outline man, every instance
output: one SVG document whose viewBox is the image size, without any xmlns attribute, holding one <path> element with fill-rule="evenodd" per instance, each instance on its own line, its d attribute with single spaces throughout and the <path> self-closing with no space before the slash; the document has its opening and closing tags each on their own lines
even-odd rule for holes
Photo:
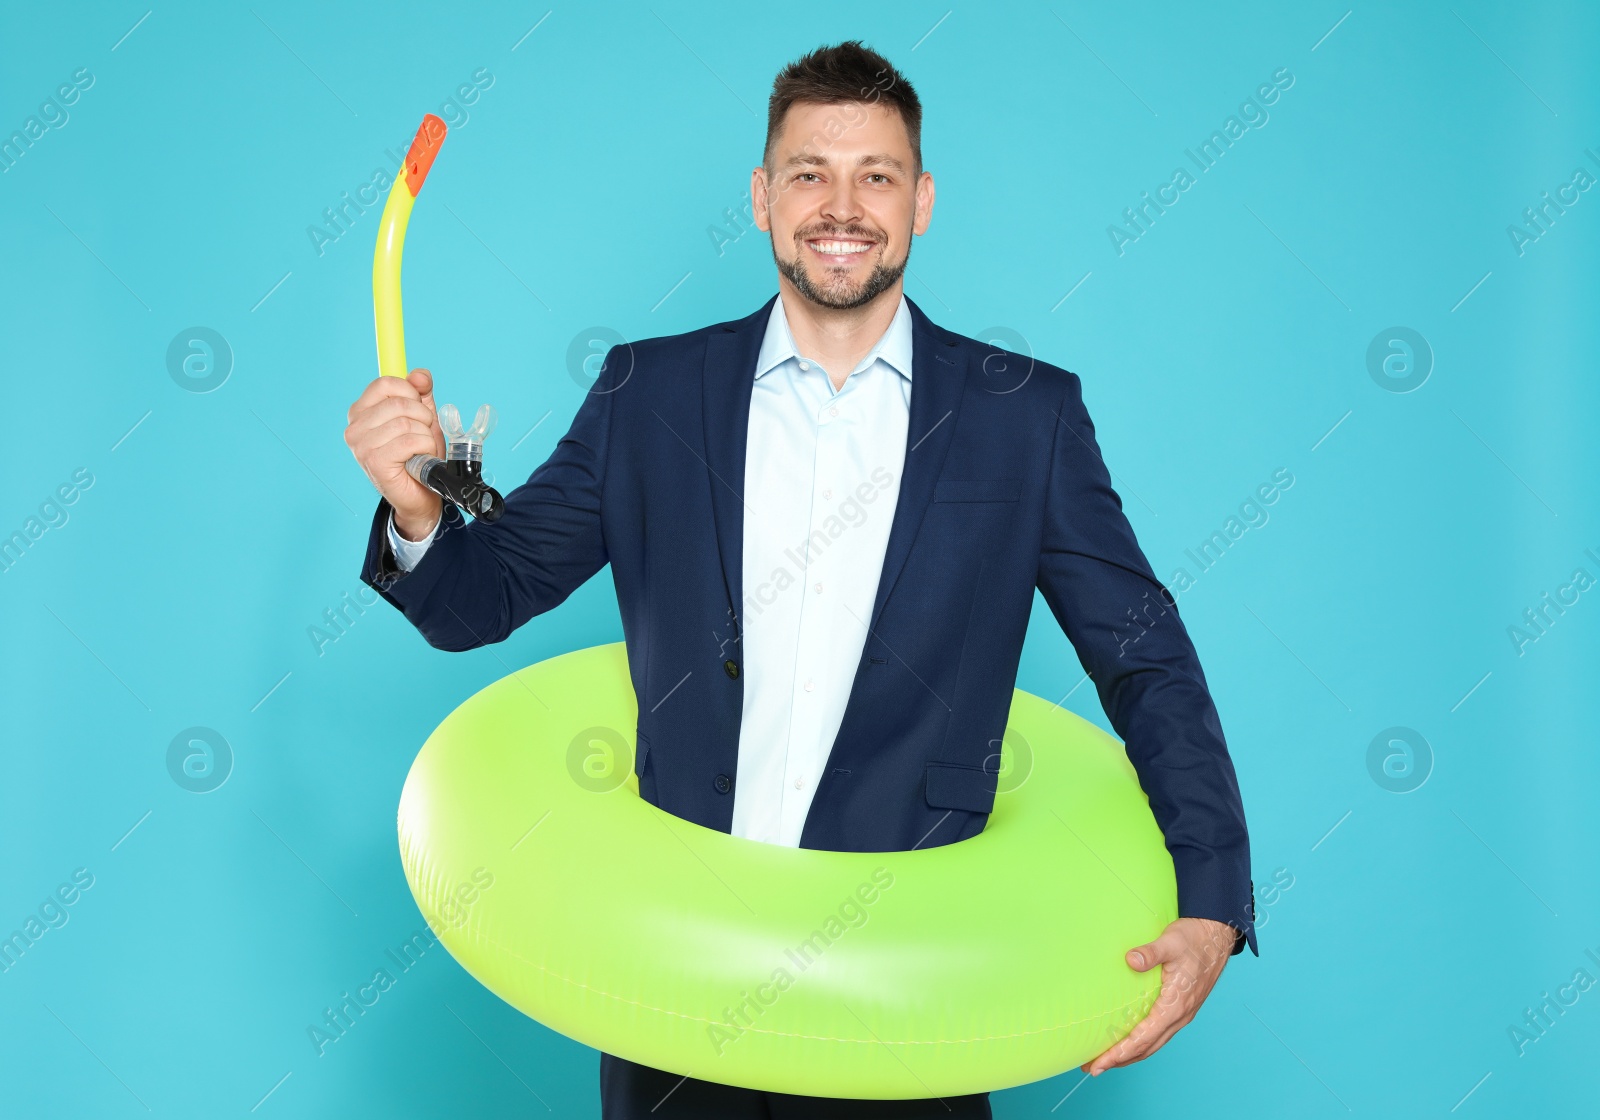
<svg viewBox="0 0 1600 1120">
<path fill-rule="evenodd" d="M 1154 941 L 1128 950 L 1131 969 L 1162 968 L 1162 998 L 1129 1036 L 1083 1067 L 1091 1074 L 1146 1058 L 1192 1018 L 1231 954 L 1255 942 L 1247 833 L 1235 775 L 1199 663 L 1173 602 L 1143 556 L 1102 463 L 1076 375 L 1043 363 L 1000 371 L 995 350 L 935 326 L 901 291 L 912 238 L 927 231 L 936 193 L 920 153 L 921 106 L 911 85 L 880 55 L 853 41 L 813 52 L 781 71 L 772 88 L 764 162 L 751 173 L 755 223 L 771 236 L 781 292 L 748 318 L 613 349 L 566 435 L 492 524 L 470 523 L 403 472 L 411 454 L 444 454 L 428 371 L 373 381 L 350 410 L 346 441 L 381 494 L 362 574 L 439 649 L 462 650 L 500 641 L 611 563 L 640 714 L 635 765 L 642 797 L 682 818 L 759 841 L 828 850 L 893 851 L 957 842 L 982 831 L 995 798 L 995 746 L 1003 734 L 1035 586 L 1070 639 L 1137 771 L 1176 867 L 1180 917 Z M 849 1102 L 766 1093 L 689 1079 L 602 1054 L 602 1106 L 605 1117 L 989 1117 L 988 1094 L 948 1100 Z"/>
</svg>

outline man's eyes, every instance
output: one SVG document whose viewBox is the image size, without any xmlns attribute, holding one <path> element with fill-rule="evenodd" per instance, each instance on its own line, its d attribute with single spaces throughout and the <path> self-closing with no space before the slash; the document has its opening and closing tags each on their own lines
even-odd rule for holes
<svg viewBox="0 0 1600 1120">
<path fill-rule="evenodd" d="M 890 177 L 882 173 L 869 173 L 867 177 L 868 181 L 875 181 L 878 185 L 891 183 Z M 796 173 L 795 181 L 820 181 L 820 176 L 816 173 L 808 172 Z"/>
</svg>

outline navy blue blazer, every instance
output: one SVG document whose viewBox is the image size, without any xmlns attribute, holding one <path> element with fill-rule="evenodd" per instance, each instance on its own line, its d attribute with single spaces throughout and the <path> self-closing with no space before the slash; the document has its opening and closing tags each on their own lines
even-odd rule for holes
<svg viewBox="0 0 1600 1120">
<path fill-rule="evenodd" d="M 1241 932 L 1232 951 L 1256 947 L 1247 830 L 1235 773 L 1199 661 L 1171 597 L 1150 569 L 1112 487 L 1075 374 L 941 329 L 913 304 L 913 371 L 906 459 L 867 640 L 835 742 L 803 828 L 802 848 L 888 852 L 961 841 L 983 830 L 995 796 L 996 744 L 1003 734 L 1036 586 L 1070 640 L 1135 768 L 1175 864 L 1179 915 L 1229 922 Z M 502 641 L 529 619 L 555 607 L 610 562 L 639 710 L 635 763 L 641 796 L 669 813 L 724 832 L 731 831 L 743 691 L 740 644 L 743 506 L 747 425 L 755 364 L 772 303 L 743 319 L 615 348 L 550 458 L 509 495 L 500 521 L 470 524 L 447 502 L 440 534 L 412 572 L 399 572 L 385 536 L 390 507 L 379 501 L 361 577 L 400 611 L 436 649 L 460 651 Z"/>
</svg>

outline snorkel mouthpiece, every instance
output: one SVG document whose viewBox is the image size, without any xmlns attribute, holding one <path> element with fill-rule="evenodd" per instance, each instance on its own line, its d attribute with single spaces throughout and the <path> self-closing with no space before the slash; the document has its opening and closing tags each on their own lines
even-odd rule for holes
<svg viewBox="0 0 1600 1120">
<path fill-rule="evenodd" d="M 445 437 L 447 450 L 445 460 L 431 455 L 414 455 L 406 464 L 406 471 L 417 481 L 479 520 L 490 522 L 498 520 L 504 510 L 504 500 L 501 494 L 482 480 L 483 442 L 494 429 L 498 417 L 492 405 L 484 404 L 478 409 L 471 427 L 464 430 L 456 405 L 447 404 L 438 409 L 439 422 Z"/>
</svg>

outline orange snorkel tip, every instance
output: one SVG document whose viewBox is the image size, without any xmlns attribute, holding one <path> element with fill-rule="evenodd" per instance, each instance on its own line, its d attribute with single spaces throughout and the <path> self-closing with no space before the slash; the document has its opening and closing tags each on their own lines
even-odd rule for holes
<svg viewBox="0 0 1600 1120">
<path fill-rule="evenodd" d="M 404 378 L 408 372 L 405 356 L 401 292 L 401 266 L 404 238 L 412 207 L 449 131 L 445 122 L 436 115 L 426 114 L 407 153 L 404 165 L 392 184 L 380 218 L 373 267 L 374 319 L 380 375 Z"/>
<path fill-rule="evenodd" d="M 434 114 L 426 114 L 408 151 L 405 162 L 405 180 L 408 191 L 414 199 L 419 193 L 446 136 L 447 127 L 444 121 Z"/>
</svg>

